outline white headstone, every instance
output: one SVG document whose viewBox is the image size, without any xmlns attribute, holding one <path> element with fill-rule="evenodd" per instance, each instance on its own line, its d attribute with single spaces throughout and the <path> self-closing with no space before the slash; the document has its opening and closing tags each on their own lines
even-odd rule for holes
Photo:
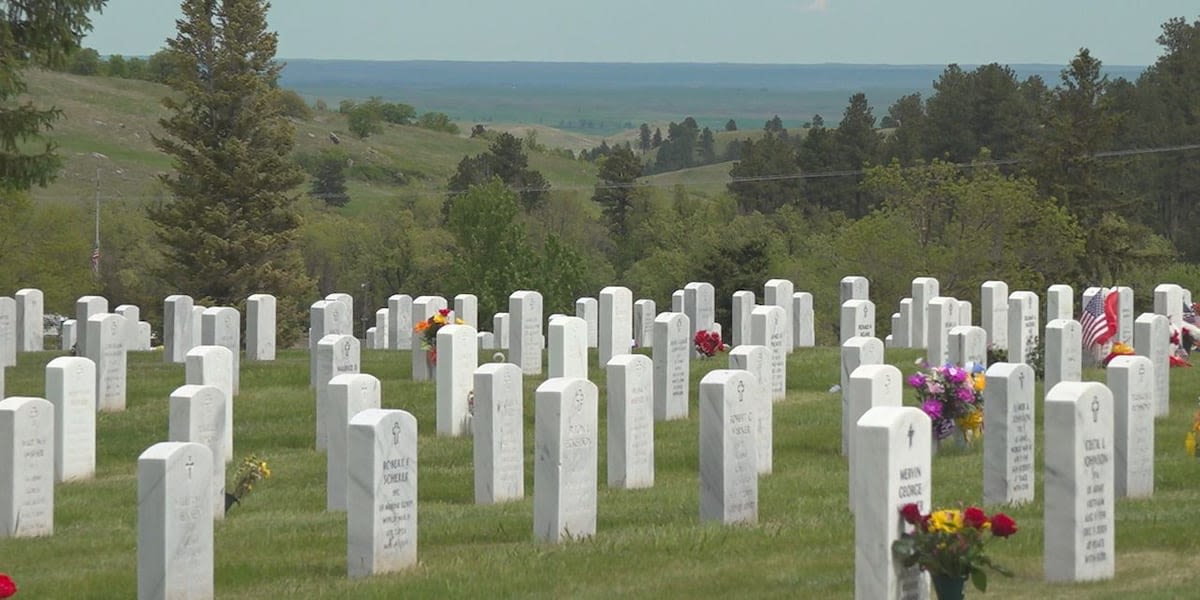
<svg viewBox="0 0 1200 600">
<path fill-rule="evenodd" d="M 857 419 L 869 408 L 876 404 L 861 404 L 868 399 L 865 395 L 872 388 L 863 388 L 853 410 L 851 398 L 852 392 L 850 385 L 851 376 L 859 367 L 869 365 L 882 365 L 884 361 L 884 346 L 878 338 L 870 337 L 855 337 L 842 344 L 840 353 L 841 359 L 841 377 L 840 381 L 842 402 L 842 437 L 841 454 L 848 457 L 851 446 L 850 437 Z M 892 386 L 895 382 L 890 380 L 887 385 Z"/>
<path fill-rule="evenodd" d="M 693 327 L 694 331 L 711 331 L 715 322 L 715 287 L 709 282 L 690 282 L 684 286 L 684 311 Z"/>
<path fill-rule="evenodd" d="M 899 310 L 897 314 L 898 318 L 893 328 L 892 334 L 894 347 L 901 348 L 911 348 L 913 303 L 911 298 L 905 298 L 900 301 Z"/>
<path fill-rule="evenodd" d="M 540 375 L 542 371 L 543 331 L 543 298 L 541 293 L 536 291 L 517 291 L 509 296 L 509 313 L 511 317 L 509 340 L 510 350 L 509 362 L 519 365 L 525 375 Z"/>
<path fill-rule="evenodd" d="M 595 535 L 597 508 L 598 433 L 598 390 L 594 384 L 584 379 L 554 378 L 541 383 L 535 392 L 534 507 L 533 531 L 541 541 L 556 542 Z"/>
<path fill-rule="evenodd" d="M 927 310 L 929 301 L 940 295 L 940 285 L 937 279 L 929 277 L 919 277 L 913 279 L 911 287 L 912 311 L 911 332 L 912 330 L 911 347 L 923 349 L 927 347 L 926 337 L 927 333 Z"/>
<path fill-rule="evenodd" d="M 966 368 L 972 364 L 987 368 L 987 332 L 982 327 L 976 326 L 959 325 L 951 329 L 949 333 L 949 351 L 948 362 Z"/>
<path fill-rule="evenodd" d="M 478 297 L 472 294 L 459 294 L 454 297 L 454 311 L 456 318 L 462 319 L 466 325 L 478 330 Z"/>
<path fill-rule="evenodd" d="M 16 305 L 16 315 L 18 332 L 17 337 L 17 351 L 22 352 L 41 352 L 44 348 L 44 300 L 43 293 L 40 289 L 26 288 L 17 291 L 15 295 Z"/>
<path fill-rule="evenodd" d="M 972 325 L 973 307 L 970 301 L 964 300 L 959 300 L 958 305 L 956 319 L 956 325 Z"/>
<path fill-rule="evenodd" d="M 188 350 L 185 366 L 185 384 L 215 386 L 220 390 L 225 401 L 224 416 L 225 420 L 224 429 L 226 433 L 223 440 L 224 446 L 215 456 L 221 458 L 223 463 L 231 462 L 233 455 L 232 353 L 228 348 L 221 346 L 201 345 Z"/>
<path fill-rule="evenodd" d="M 78 325 L 77 336 L 77 345 L 80 350 L 86 348 L 87 329 L 86 324 L 91 316 L 101 314 L 108 313 L 109 306 L 108 301 L 104 297 L 87 295 L 77 299 L 75 307 L 75 319 Z"/>
<path fill-rule="evenodd" d="M 654 300 L 648 299 L 640 299 L 634 302 L 633 315 L 633 326 L 634 344 L 639 348 L 653 348 L 653 323 L 657 312 Z"/>
<path fill-rule="evenodd" d="M 192 319 L 189 331 L 191 337 L 187 344 L 188 349 L 202 344 L 202 317 L 206 307 L 195 304 L 192 307 Z"/>
<path fill-rule="evenodd" d="M 379 350 L 377 336 L 377 328 L 373 326 L 366 329 L 364 344 L 364 349 L 369 350 Z"/>
<path fill-rule="evenodd" d="M 855 510 L 855 496 L 862 491 L 856 487 L 856 474 L 857 465 L 855 457 L 856 450 L 854 437 L 858 431 L 857 426 L 858 420 L 870 410 L 877 407 L 901 407 L 904 388 L 903 376 L 895 366 L 876 363 L 860 365 L 850 373 L 843 408 L 843 422 L 847 427 L 844 431 L 844 452 L 848 457 L 848 478 L 849 506 L 851 511 Z"/>
<path fill-rule="evenodd" d="M 736 346 L 749 344 L 750 334 L 750 315 L 756 303 L 754 292 L 742 290 L 734 293 L 731 300 L 731 321 L 730 342 L 732 346 Z"/>
<path fill-rule="evenodd" d="M 905 529 L 899 509 L 912 502 L 925 514 L 931 510 L 931 424 L 928 416 L 916 407 L 888 406 L 870 409 L 856 424 L 854 455 L 856 459 L 854 488 L 855 550 L 855 598 L 860 600 L 891 599 L 918 600 L 928 597 L 926 578 L 918 566 L 905 567 L 892 551 L 892 544 Z"/>
<path fill-rule="evenodd" d="M 1062 381 L 1080 381 L 1082 377 L 1082 361 L 1081 357 L 1082 339 L 1081 325 L 1075 320 L 1057 319 L 1047 324 L 1046 331 L 1044 365 L 1044 389 L 1049 390 Z"/>
<path fill-rule="evenodd" d="M 981 324 L 987 333 L 987 345 L 1002 350 L 1008 350 L 1008 306 L 1009 290 L 1006 282 L 993 280 L 984 282 L 981 287 Z"/>
<path fill-rule="evenodd" d="M 380 350 L 385 350 L 390 347 L 390 343 L 388 339 L 389 329 L 389 312 L 387 308 L 381 308 L 376 310 L 375 315 L 375 345 L 373 349 Z"/>
<path fill-rule="evenodd" d="M 795 292 L 793 296 L 793 326 L 795 347 L 813 347 L 815 343 L 815 326 L 812 295 L 808 292 Z"/>
<path fill-rule="evenodd" d="M 496 348 L 507 351 L 510 347 L 509 341 L 510 331 L 510 324 L 509 326 L 510 317 L 508 313 L 496 313 L 493 318 L 493 330 L 496 340 Z"/>
<path fill-rule="evenodd" d="M 562 316 L 549 322 L 548 329 L 548 374 L 550 378 L 561 377 L 588 378 L 588 324 L 583 318 Z"/>
<path fill-rule="evenodd" d="M 276 354 L 276 308 L 277 302 L 275 296 L 268 294 L 253 294 L 248 297 L 246 305 L 247 322 L 246 327 L 246 357 L 248 361 L 274 361 Z"/>
<path fill-rule="evenodd" d="M 53 404 L 42 398 L 13 396 L 0 401 L 0 539 L 12 537 L 35 537 L 52 535 L 54 529 L 55 417 Z"/>
<path fill-rule="evenodd" d="M 772 401 L 782 401 L 786 396 L 786 365 L 788 348 L 786 332 L 787 328 L 787 316 L 780 307 L 772 305 L 755 307 L 751 315 L 751 344 L 767 347 L 770 352 L 771 377 L 769 381 L 761 382 L 769 388 Z"/>
<path fill-rule="evenodd" d="M 497 349 L 495 338 L 495 335 L 491 332 L 485 332 L 477 332 L 478 347 L 482 357 L 482 351 L 489 350 L 493 350 Z"/>
<path fill-rule="evenodd" d="M 84 357 L 57 357 L 46 365 L 45 382 L 46 398 L 54 407 L 54 478 L 56 482 L 90 479 L 95 476 L 96 454 L 96 389 L 95 366 L 91 360 Z"/>
<path fill-rule="evenodd" d="M 126 404 L 126 358 L 124 317 L 111 313 L 101 313 L 90 318 L 85 328 L 90 332 L 84 355 L 93 361 L 96 366 L 97 411 L 124 411 Z"/>
<path fill-rule="evenodd" d="M 175 442 L 160 442 L 145 450 L 137 460 L 137 560 L 138 598 L 161 600 L 180 598 L 205 600 L 214 598 L 213 523 L 212 504 L 209 500 L 212 487 L 212 465 L 214 461 L 208 448 L 200 443 Z"/>
<path fill-rule="evenodd" d="M 925 339 L 927 352 L 926 357 L 928 362 L 933 365 L 944 365 L 949 359 L 949 331 L 957 325 L 958 301 L 953 298 L 938 296 L 929 301 L 926 308 L 926 328 Z"/>
<path fill-rule="evenodd" d="M 326 475 L 326 511 L 345 511 L 347 507 L 348 476 L 349 472 L 347 441 L 349 424 L 354 417 L 363 411 L 381 408 L 381 382 L 372 375 L 359 373 L 336 375 L 328 384 Z"/>
<path fill-rule="evenodd" d="M 1107 384 L 1113 394 L 1114 408 L 1114 493 L 1116 498 L 1130 497 L 1147 498 L 1153 495 L 1155 464 L 1155 406 L 1153 402 L 1153 367 L 1149 359 L 1143 356 L 1117 356 L 1106 367 Z"/>
<path fill-rule="evenodd" d="M 326 296 L 325 300 L 331 302 L 340 302 L 344 309 L 335 313 L 337 332 L 350 335 L 354 334 L 354 303 L 353 296 L 347 293 L 331 293 Z"/>
<path fill-rule="evenodd" d="M 114 309 L 114 313 L 119 314 L 125 318 L 125 342 L 127 351 L 134 351 L 138 349 L 138 324 L 140 320 L 140 308 L 134 305 L 123 304 L 118 306 Z"/>
<path fill-rule="evenodd" d="M 524 498 L 524 453 L 523 378 L 520 368 L 510 363 L 489 363 L 481 366 L 474 372 L 475 410 L 473 421 L 475 504 L 492 504 Z"/>
<path fill-rule="evenodd" d="M 411 350 L 413 330 L 415 325 L 412 321 L 412 297 L 406 294 L 394 294 L 388 298 L 387 308 L 388 312 L 388 331 L 387 336 L 388 348 L 392 350 Z"/>
<path fill-rule="evenodd" d="M 183 295 L 170 295 L 164 299 L 163 332 L 164 358 L 166 362 L 177 363 L 183 363 L 187 352 L 192 346 L 193 335 L 192 330 L 193 299 L 189 296 Z"/>
<path fill-rule="evenodd" d="M 474 373 L 479 364 L 476 330 L 468 325 L 445 325 L 437 333 L 438 347 L 438 356 L 436 368 L 436 422 L 438 435 L 459 436 L 470 434 L 470 405 Z"/>
<path fill-rule="evenodd" d="M 324 451 L 327 447 L 327 436 L 329 393 L 329 382 L 339 374 L 359 374 L 361 367 L 361 350 L 359 341 L 351 335 L 339 334 L 331 334 L 323 337 L 317 344 L 316 421 L 316 448 Z"/>
<path fill-rule="evenodd" d="M 310 320 L 308 333 L 309 337 L 308 342 L 310 357 L 310 385 L 315 387 L 318 376 L 317 357 L 317 344 L 324 336 L 339 333 L 338 320 L 334 315 L 342 310 L 341 305 L 324 300 L 320 300 L 311 304 L 309 312 Z"/>
<path fill-rule="evenodd" d="M 683 290 L 677 290 L 673 292 L 671 302 L 671 312 L 676 312 L 686 314 L 684 311 L 685 307 L 685 295 Z"/>
<path fill-rule="evenodd" d="M 1127 344 L 1132 343 L 1135 318 L 1135 314 L 1133 291 L 1130 287 L 1119 286 L 1115 288 L 1118 295 L 1118 331 L 1116 340 Z"/>
<path fill-rule="evenodd" d="M 1183 322 L 1182 317 L 1183 302 L 1182 297 L 1182 287 L 1176 284 L 1164 283 L 1156 286 L 1153 291 L 1154 305 L 1154 313 L 1166 316 L 1171 327 L 1180 327 Z"/>
<path fill-rule="evenodd" d="M 654 336 L 657 342 L 653 348 L 654 412 L 655 420 L 662 421 L 687 418 L 689 409 L 688 397 L 690 377 L 691 331 L 690 321 L 684 313 L 660 313 L 654 321 Z"/>
<path fill-rule="evenodd" d="M 869 282 L 866 277 L 858 276 L 847 276 L 840 279 L 839 292 L 839 305 L 843 304 L 847 301 L 852 300 L 869 300 Z"/>
<path fill-rule="evenodd" d="M 1065 320 L 1070 320 L 1074 319 L 1073 307 L 1074 307 L 1074 292 L 1072 286 L 1061 284 L 1050 285 L 1047 291 L 1046 312 L 1046 322 L 1060 319 Z"/>
<path fill-rule="evenodd" d="M 794 339 L 793 327 L 795 306 L 794 305 L 794 285 L 792 281 L 784 279 L 770 279 L 764 285 L 764 306 L 778 306 L 784 310 L 783 321 L 783 331 L 785 352 L 790 354 L 797 345 Z M 761 342 L 753 341 L 751 343 L 761 344 Z"/>
<path fill-rule="evenodd" d="M 984 428 L 983 471 L 983 503 L 990 505 L 1032 502 L 1035 497 L 1034 479 L 1035 429 L 1035 374 L 1028 364 L 1002 362 L 990 366 L 986 373 L 986 386 L 984 390 Z"/>
<path fill-rule="evenodd" d="M 0 297 L 0 368 L 16 366 L 18 328 L 17 321 L 17 308 L 15 300 L 11 297 Z"/>
<path fill-rule="evenodd" d="M 773 401 L 770 395 L 769 383 L 771 379 L 770 349 L 765 346 L 757 345 L 744 345 L 733 348 L 729 354 L 729 368 L 748 371 L 753 375 L 759 387 L 754 395 L 757 402 L 755 410 L 756 418 L 757 461 L 759 474 L 770 474 L 773 470 Z"/>
<path fill-rule="evenodd" d="M 1136 355 L 1147 357 L 1151 361 L 1153 382 L 1153 399 L 1156 417 L 1165 417 L 1169 415 L 1170 388 L 1169 383 L 1169 357 L 1170 353 L 1169 326 L 1167 317 L 1151 313 L 1144 313 L 1135 320 L 1133 340 Z"/>
<path fill-rule="evenodd" d="M 152 350 L 152 331 L 150 323 L 146 321 L 139 321 L 137 329 L 137 339 L 135 348 L 139 351 L 148 351 Z"/>
<path fill-rule="evenodd" d="M 429 350 L 423 347 L 424 332 L 415 332 L 417 324 L 432 317 L 441 310 L 448 308 L 445 298 L 434 296 L 418 296 L 412 303 L 412 309 L 410 317 L 413 332 L 410 339 L 412 377 L 413 381 L 430 381 L 435 375 L 434 366 L 430 364 Z"/>
<path fill-rule="evenodd" d="M 1045 398 L 1044 429 L 1055 434 L 1045 436 L 1044 469 L 1045 506 L 1044 511 L 1044 571 L 1047 582 L 1087 581 L 1113 578 L 1115 568 L 1115 521 L 1113 431 L 1113 400 L 1111 391 L 1101 382 L 1063 382 L 1050 389 Z"/>
<path fill-rule="evenodd" d="M 348 487 L 347 492 L 347 565 L 349 577 L 356 578 L 401 570 L 417 564 L 418 526 L 418 488 L 417 421 L 410 413 L 400 410 L 367 409 L 350 418 L 347 436 Z"/>
<path fill-rule="evenodd" d="M 221 457 L 229 431 L 225 430 L 227 397 L 224 391 L 212 385 L 184 385 L 173 391 L 169 399 L 169 422 L 168 441 L 198 443 L 207 448 L 211 454 L 211 482 L 208 499 L 211 505 L 211 517 L 223 521 L 225 514 L 225 483 L 226 473 L 225 462 Z"/>
<path fill-rule="evenodd" d="M 840 316 L 840 334 L 839 343 L 843 343 L 854 337 L 875 337 L 875 304 L 868 300 L 849 300 L 841 305 Z"/>
<path fill-rule="evenodd" d="M 577 299 L 575 305 L 575 316 L 584 320 L 586 326 L 587 344 L 588 348 L 594 348 L 598 347 L 599 339 L 599 319 L 598 315 L 599 307 L 597 299 L 589 297 Z"/>
<path fill-rule="evenodd" d="M 83 350 L 77 348 L 77 333 L 79 328 L 75 319 L 67 319 L 62 322 L 60 333 L 60 349 L 65 351 L 74 350 Z"/>
<path fill-rule="evenodd" d="M 632 293 L 627 287 L 611 286 L 601 289 L 599 296 L 599 310 L 598 359 L 600 365 L 606 365 L 614 357 L 632 352 L 633 333 L 632 329 L 633 313 L 633 302 Z"/>
<path fill-rule="evenodd" d="M 708 372 L 699 383 L 700 439 L 699 466 L 700 476 L 700 521 L 718 521 L 725 524 L 758 522 L 758 466 L 756 433 L 755 390 L 760 384 L 748 371 L 719 369 Z"/>
<path fill-rule="evenodd" d="M 1040 332 L 1038 311 L 1039 299 L 1035 293 L 1028 291 L 1017 291 L 1011 293 L 1009 297 L 1008 322 L 1008 343 L 1007 362 L 1028 362 L 1030 354 L 1038 348 Z"/>
<path fill-rule="evenodd" d="M 607 390 L 607 479 L 609 487 L 628 489 L 652 487 L 654 483 L 654 440 L 653 363 L 648 356 L 637 354 L 623 354 L 613 358 L 606 364 Z"/>
<path fill-rule="evenodd" d="M 240 314 L 237 309 L 230 307 L 213 307 L 205 310 L 202 316 L 201 344 L 222 346 L 230 350 L 232 361 L 232 379 L 233 395 L 238 396 L 240 389 L 240 359 L 241 347 Z"/>
</svg>

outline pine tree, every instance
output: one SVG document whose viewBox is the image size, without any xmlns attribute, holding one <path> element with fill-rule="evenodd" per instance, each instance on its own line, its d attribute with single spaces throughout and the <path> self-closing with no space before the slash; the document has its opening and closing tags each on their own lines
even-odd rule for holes
<svg viewBox="0 0 1200 600">
<path fill-rule="evenodd" d="M 275 85 L 283 65 L 274 62 L 278 36 L 266 31 L 266 0 L 183 0 L 177 36 L 167 43 L 177 67 L 168 83 L 179 93 L 162 100 L 171 115 L 159 122 L 168 136 L 155 139 L 155 144 L 173 159 L 175 172 L 161 177 L 174 198 L 149 210 L 167 250 L 164 279 L 182 293 L 191 294 L 204 304 L 241 306 L 250 293 L 272 293 L 278 298 L 279 337 L 284 345 L 298 335 L 307 301 L 315 292 L 295 242 L 300 223 L 294 190 L 303 180 L 302 170 L 289 159 L 295 130 L 281 114 L 280 91 Z"/>
<path fill-rule="evenodd" d="M 46 186 L 53 178 L 62 163 L 51 141 L 34 150 L 41 141 L 40 134 L 49 129 L 62 114 L 57 108 L 40 109 L 28 102 L 12 106 L 9 102 L 27 89 L 20 72 L 34 61 L 53 67 L 62 67 L 71 53 L 77 50 L 83 34 L 91 28 L 88 12 L 102 9 L 106 0 L 62 0 L 55 2 L 0 2 L 0 190 L 25 190 L 34 185 Z"/>
</svg>

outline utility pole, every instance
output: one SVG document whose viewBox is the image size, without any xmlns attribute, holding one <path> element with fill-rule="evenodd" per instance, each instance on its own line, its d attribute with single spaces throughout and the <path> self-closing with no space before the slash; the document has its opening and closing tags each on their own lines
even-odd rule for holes
<svg viewBox="0 0 1200 600">
<path fill-rule="evenodd" d="M 94 279 L 99 279 L 100 245 L 100 178 L 101 168 L 96 168 L 94 208 L 95 212 L 95 228 L 94 247 L 91 260 Z"/>
</svg>

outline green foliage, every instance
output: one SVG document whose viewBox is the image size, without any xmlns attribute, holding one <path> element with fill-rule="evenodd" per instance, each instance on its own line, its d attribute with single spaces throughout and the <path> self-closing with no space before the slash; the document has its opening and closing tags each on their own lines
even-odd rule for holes
<svg viewBox="0 0 1200 600">
<path fill-rule="evenodd" d="M 129 78 L 129 70 L 128 63 L 122 55 L 116 54 L 110 56 L 105 63 L 104 68 L 104 73 L 110 77 Z"/>
<path fill-rule="evenodd" d="M 89 48 L 82 48 L 72 54 L 66 70 L 72 74 L 87 76 L 96 75 L 102 73 L 103 62 L 99 54 L 95 49 Z"/>
<path fill-rule="evenodd" d="M 436 131 L 441 131 L 446 133 L 457 134 L 460 132 L 459 127 L 446 114 L 439 112 L 427 112 L 422 114 L 416 124 L 419 127 Z"/>
<path fill-rule="evenodd" d="M 13 3 L 5 2 L 0 8 L 0 192 L 25 190 L 34 185 L 45 186 L 53 179 L 62 162 L 55 152 L 55 144 L 41 137 L 62 114 L 57 108 L 40 109 L 28 101 L 20 102 L 14 100 L 27 90 L 21 71 L 35 61 L 54 68 L 63 66 L 70 55 L 78 49 L 81 38 L 91 27 L 89 12 L 102 10 L 106 0 L 63 0 L 58 2 Z"/>
<path fill-rule="evenodd" d="M 619 148 L 601 162 L 599 173 L 599 180 L 592 199 L 601 206 L 604 215 L 608 222 L 609 228 L 619 246 L 629 234 L 629 218 L 634 197 L 637 193 L 637 180 L 642 174 L 642 162 L 632 151 L 624 147 Z"/>
<path fill-rule="evenodd" d="M 496 136 L 487 152 L 471 157 L 464 156 L 448 183 L 448 188 L 452 194 L 448 197 L 442 212 L 448 215 L 455 200 L 454 193 L 464 192 L 472 186 L 487 183 L 494 177 L 498 177 L 502 182 L 518 192 L 523 206 L 527 212 L 533 211 L 544 203 L 548 194 L 550 184 L 540 172 L 528 167 L 528 157 L 522 148 L 522 141 L 506 131 Z"/>
<path fill-rule="evenodd" d="M 87 290 L 97 290 L 90 269 L 91 241 L 77 234 L 88 229 L 90 223 L 85 216 L 63 204 L 33 203 L 25 192 L 0 193 L 0 256 L 4 257 L 3 266 L 0 270 L 0 289 L 17 290 L 26 287 L 36 287 L 43 290 L 46 311 L 73 314 L 75 299 Z"/>
<path fill-rule="evenodd" d="M 798 177 L 800 171 L 794 146 L 779 136 L 768 134 L 756 142 L 748 139 L 740 145 L 741 159 L 730 169 L 730 176 L 733 180 L 728 185 L 728 189 L 737 199 L 738 207 L 743 215 L 758 212 L 770 214 L 787 204 L 800 204 L 803 180 Z"/>
<path fill-rule="evenodd" d="M 174 198 L 151 208 L 149 214 L 159 227 L 159 238 L 166 248 L 166 264 L 161 276 L 179 292 L 191 294 L 204 304 L 240 306 L 251 293 L 270 293 L 277 296 L 281 346 L 289 343 L 300 334 L 306 307 L 313 294 L 312 281 L 306 276 L 295 240 L 300 222 L 292 190 L 304 179 L 301 171 L 290 159 L 295 129 L 281 114 L 280 90 L 275 85 L 282 65 L 274 61 L 277 36 L 266 31 L 266 3 L 262 0 L 225 0 L 218 6 L 206 0 L 184 0 L 177 37 L 168 41 L 172 56 L 178 60 L 171 84 L 179 94 L 162 100 L 171 115 L 159 122 L 168 136 L 154 139 L 157 147 L 173 158 L 176 173 L 161 177 Z"/>
<path fill-rule="evenodd" d="M 454 200 L 449 211 L 446 227 L 456 241 L 457 249 L 451 269 L 451 279 L 456 289 L 470 290 L 478 296 L 480 315 L 503 311 L 510 293 L 518 289 L 528 289 L 536 259 L 528 244 L 523 228 L 517 220 L 520 210 L 519 197 L 497 178 L 488 183 L 472 186 Z"/>
<path fill-rule="evenodd" d="M 161 49 L 150 56 L 146 64 L 146 75 L 149 80 L 160 83 L 167 83 L 173 80 L 177 75 L 181 66 L 180 57 L 174 56 L 174 52 L 173 47 L 168 44 L 168 47 Z"/>
<path fill-rule="evenodd" d="M 346 185 L 346 171 L 349 157 L 344 151 L 327 149 L 320 153 L 309 173 L 312 177 L 310 195 L 329 206 L 340 207 L 349 203 L 350 199 Z"/>
<path fill-rule="evenodd" d="M 310 120 L 312 117 L 312 111 L 305 100 L 296 91 L 285 89 L 280 89 L 279 96 L 281 107 L 280 112 L 285 116 L 300 120 Z"/>
<path fill-rule="evenodd" d="M 382 116 L 378 110 L 371 106 L 365 105 L 357 105 L 350 109 L 347 115 L 347 122 L 349 131 L 356 137 L 363 140 L 373 134 L 381 133 L 383 129 L 382 126 Z"/>
</svg>

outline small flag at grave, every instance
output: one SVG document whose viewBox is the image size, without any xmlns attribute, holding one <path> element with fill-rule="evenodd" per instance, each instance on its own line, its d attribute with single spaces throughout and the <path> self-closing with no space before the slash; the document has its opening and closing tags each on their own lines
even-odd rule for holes
<svg viewBox="0 0 1200 600">
<path fill-rule="evenodd" d="M 91 261 L 92 269 L 94 273 L 98 274 L 101 255 L 99 246 L 96 246 L 93 251 L 91 255 Z"/>
<path fill-rule="evenodd" d="M 1087 348 L 1103 344 L 1113 337 L 1115 333 L 1115 321 L 1107 318 L 1107 297 L 1116 297 L 1117 295 L 1101 288 L 1091 299 L 1085 307 L 1080 318 L 1080 323 L 1082 327 L 1083 346 Z M 1113 311 L 1115 315 L 1115 305 Z"/>
</svg>

